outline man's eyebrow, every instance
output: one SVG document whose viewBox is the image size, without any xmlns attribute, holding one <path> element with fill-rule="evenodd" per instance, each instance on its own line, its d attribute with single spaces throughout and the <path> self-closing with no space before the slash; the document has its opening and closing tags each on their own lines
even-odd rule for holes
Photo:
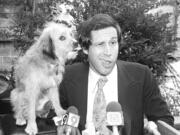
<svg viewBox="0 0 180 135">
<path fill-rule="evenodd" d="M 105 42 L 103 41 L 96 41 L 98 42 L 94 42 L 94 44 L 101 44 Z"/>
</svg>

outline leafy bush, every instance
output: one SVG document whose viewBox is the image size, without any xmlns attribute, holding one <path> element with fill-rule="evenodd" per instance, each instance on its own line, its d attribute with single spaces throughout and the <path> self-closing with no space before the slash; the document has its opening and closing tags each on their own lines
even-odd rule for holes
<svg viewBox="0 0 180 135">
<path fill-rule="evenodd" d="M 43 25 L 50 17 L 50 9 L 49 5 L 53 4 L 50 2 L 46 2 L 48 3 L 41 3 L 37 4 L 36 12 L 33 15 L 32 10 L 32 5 L 30 5 L 26 3 L 21 3 L 22 7 L 19 11 L 15 16 L 14 22 L 14 26 L 10 29 L 12 29 L 14 33 L 14 44 L 15 48 L 19 50 L 23 53 L 30 47 L 35 40 L 35 37 L 39 36 L 40 30 L 41 28 L 42 30 Z"/>
<path fill-rule="evenodd" d="M 35 33 L 38 27 L 41 27 L 45 20 L 42 16 L 41 14 L 31 15 L 33 14 L 26 14 L 26 12 L 25 11 L 21 11 L 23 12 L 17 14 L 16 17 L 16 23 L 13 27 L 14 34 L 14 38 L 15 48 L 20 50 L 24 52 L 26 50 L 31 46 L 34 41 Z"/>
</svg>

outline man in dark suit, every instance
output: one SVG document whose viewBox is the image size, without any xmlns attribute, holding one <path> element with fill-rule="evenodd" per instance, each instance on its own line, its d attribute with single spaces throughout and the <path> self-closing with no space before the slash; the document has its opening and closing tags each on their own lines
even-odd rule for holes
<svg viewBox="0 0 180 135">
<path fill-rule="evenodd" d="M 84 22 L 80 25 L 79 34 L 79 42 L 88 58 L 86 63 L 77 63 L 66 67 L 65 73 L 63 81 L 60 86 L 60 95 L 61 105 L 66 109 L 70 106 L 74 106 L 78 108 L 79 112 L 80 118 L 79 130 L 81 131 L 88 127 L 89 125 L 93 125 L 93 104 L 95 96 L 97 89 L 97 82 L 99 78 L 104 77 L 108 80 L 103 88 L 104 93 L 106 101 L 106 103 L 113 101 L 119 102 L 122 107 L 124 122 L 123 135 L 142 135 L 143 133 L 144 124 L 143 119 L 145 114 L 148 120 L 156 122 L 157 120 L 161 120 L 171 125 L 173 125 L 174 120 L 167 107 L 166 102 L 162 98 L 157 84 L 150 70 L 145 66 L 140 64 L 118 60 L 117 60 L 119 49 L 119 45 L 121 45 L 122 38 L 121 37 L 121 31 L 120 27 L 116 21 L 111 17 L 105 14 L 98 14 Z"/>
</svg>

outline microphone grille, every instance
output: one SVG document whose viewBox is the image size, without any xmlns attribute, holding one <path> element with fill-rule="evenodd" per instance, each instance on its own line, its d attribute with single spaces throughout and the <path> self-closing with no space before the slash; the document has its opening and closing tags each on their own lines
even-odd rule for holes
<svg viewBox="0 0 180 135">
<path fill-rule="evenodd" d="M 70 106 L 67 110 L 68 113 L 72 113 L 78 115 L 78 109 L 74 106 Z"/>
<path fill-rule="evenodd" d="M 114 102 L 111 102 L 107 105 L 106 110 L 106 112 L 121 112 L 122 110 L 121 106 L 118 102 L 112 101 Z"/>
</svg>

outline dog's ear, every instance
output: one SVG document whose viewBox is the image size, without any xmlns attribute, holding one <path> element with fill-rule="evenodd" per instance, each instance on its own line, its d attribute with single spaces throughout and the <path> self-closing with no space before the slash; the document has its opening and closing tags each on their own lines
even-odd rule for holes
<svg viewBox="0 0 180 135">
<path fill-rule="evenodd" d="M 55 53 L 55 47 L 51 38 L 48 31 L 44 31 L 40 38 L 41 42 L 40 40 L 40 44 L 42 45 L 42 53 L 47 56 L 53 59 L 56 59 L 57 57 Z"/>
</svg>

